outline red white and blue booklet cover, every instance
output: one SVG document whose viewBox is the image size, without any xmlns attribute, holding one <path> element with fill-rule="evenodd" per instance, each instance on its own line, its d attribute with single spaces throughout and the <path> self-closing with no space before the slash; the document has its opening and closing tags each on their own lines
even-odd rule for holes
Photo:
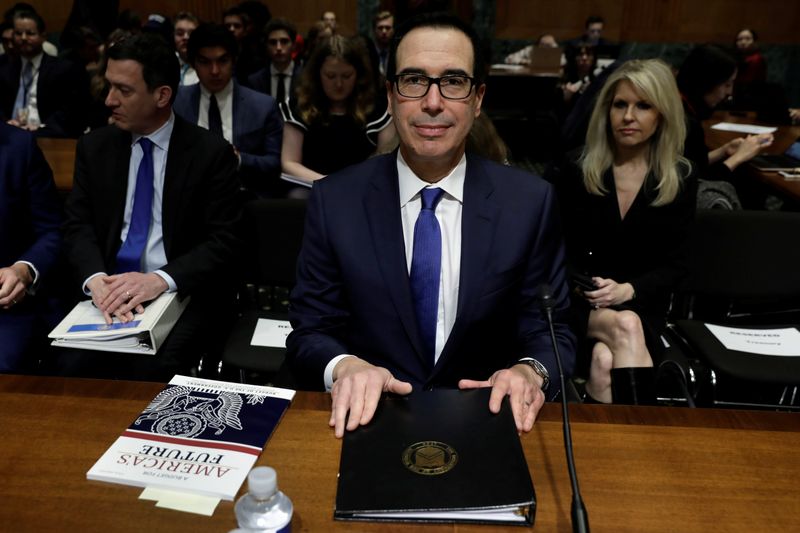
<svg viewBox="0 0 800 533">
<path fill-rule="evenodd" d="M 296 391 L 271 387 L 224 382 L 176 375 L 86 474 L 88 479 L 145 487 L 154 487 L 233 500 L 240 487 L 293 398 Z"/>
</svg>

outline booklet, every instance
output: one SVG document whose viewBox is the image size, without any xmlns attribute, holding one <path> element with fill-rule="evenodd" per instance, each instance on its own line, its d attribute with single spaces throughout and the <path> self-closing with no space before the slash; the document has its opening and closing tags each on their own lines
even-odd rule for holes
<svg viewBox="0 0 800 533">
<path fill-rule="evenodd" d="M 504 399 L 500 414 L 492 414 L 488 408 L 490 389 L 418 391 L 408 396 L 382 399 L 374 418 L 368 425 L 346 433 L 343 439 L 334 517 L 341 520 L 416 522 L 454 522 L 533 525 L 535 511 L 535 492 L 508 400 Z"/>
<path fill-rule="evenodd" d="M 168 489 L 232 500 L 294 397 L 295 391 L 271 387 L 224 382 L 176 375 L 112 445 L 87 473 L 87 479 L 145 487 Z"/>
<path fill-rule="evenodd" d="M 102 312 L 96 308 L 91 300 L 80 301 L 48 336 L 53 339 L 52 345 L 65 347 L 118 352 L 150 354 L 154 356 L 189 303 L 190 298 L 180 298 L 177 293 L 163 293 L 156 299 L 147 303 L 143 313 L 135 315 L 132 321 L 123 323 L 114 317 L 112 324 L 106 324 Z"/>
</svg>

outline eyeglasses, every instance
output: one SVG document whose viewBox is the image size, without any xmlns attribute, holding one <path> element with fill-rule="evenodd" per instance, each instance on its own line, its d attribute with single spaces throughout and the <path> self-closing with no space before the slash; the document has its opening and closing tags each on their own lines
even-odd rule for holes
<svg viewBox="0 0 800 533">
<path fill-rule="evenodd" d="M 448 75 L 436 78 L 414 73 L 396 75 L 395 84 L 399 94 L 407 98 L 421 98 L 425 96 L 432 85 L 438 85 L 442 97 L 453 100 L 458 100 L 468 98 L 474 85 L 474 78 L 461 75 Z"/>
</svg>

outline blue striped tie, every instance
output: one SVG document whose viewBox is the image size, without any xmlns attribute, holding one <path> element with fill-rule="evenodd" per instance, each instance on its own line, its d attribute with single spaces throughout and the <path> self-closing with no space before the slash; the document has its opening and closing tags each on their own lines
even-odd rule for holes
<svg viewBox="0 0 800 533">
<path fill-rule="evenodd" d="M 143 157 L 139 165 L 130 224 L 126 238 L 117 255 L 116 273 L 133 272 L 141 271 L 141 260 L 147 241 L 151 219 L 152 203 L 154 191 L 154 170 L 152 150 L 153 142 L 143 136 L 138 142 L 143 152 Z"/>
<path fill-rule="evenodd" d="M 424 345 L 426 354 L 432 367 L 435 363 L 436 330 L 441 269 L 441 248 L 442 244 L 440 227 L 435 215 L 435 209 L 444 192 L 441 188 L 426 188 L 421 191 L 422 207 L 414 228 L 414 241 L 410 280 L 411 288 L 415 306 L 417 321 Z"/>
</svg>

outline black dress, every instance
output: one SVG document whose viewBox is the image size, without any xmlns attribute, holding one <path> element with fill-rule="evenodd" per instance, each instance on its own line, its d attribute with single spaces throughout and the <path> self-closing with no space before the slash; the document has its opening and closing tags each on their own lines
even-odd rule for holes
<svg viewBox="0 0 800 533">
<path fill-rule="evenodd" d="M 303 120 L 294 102 L 289 105 L 283 103 L 279 105 L 285 123 L 291 124 L 299 128 L 304 134 L 303 142 L 302 165 L 325 176 L 351 165 L 364 161 L 376 150 L 378 133 L 392 121 L 385 104 L 376 106 L 364 124 L 357 123 L 355 119 L 348 115 L 331 115 L 324 120 L 319 120 L 309 125 Z"/>
<path fill-rule="evenodd" d="M 604 186 L 608 192 L 604 197 L 591 194 L 584 188 L 581 169 L 573 163 L 557 183 L 566 241 L 569 271 L 614 280 L 618 283 L 631 283 L 637 295 L 634 299 L 612 308 L 619 310 L 626 309 L 636 312 L 643 324 L 647 346 L 656 363 L 663 350 L 660 335 L 665 326 L 671 292 L 686 271 L 686 241 L 694 217 L 697 182 L 693 174 L 685 179 L 677 196 L 671 203 L 657 207 L 650 204 L 657 195 L 655 178 L 649 174 L 623 220 L 621 217 L 611 168 L 604 174 Z M 573 291 L 572 305 L 573 323 L 579 339 L 586 339 L 590 306 L 581 294 Z"/>
</svg>

